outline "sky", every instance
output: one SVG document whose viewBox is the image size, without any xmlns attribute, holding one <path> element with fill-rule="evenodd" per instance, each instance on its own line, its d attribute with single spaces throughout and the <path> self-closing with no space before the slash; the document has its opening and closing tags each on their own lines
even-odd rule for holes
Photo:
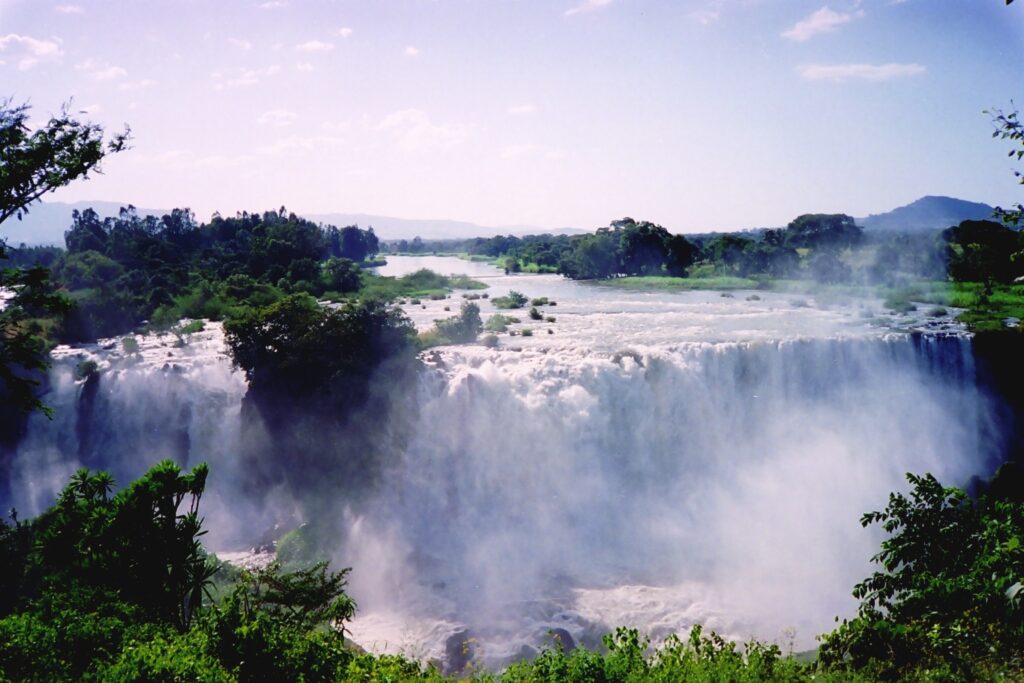
<svg viewBox="0 0 1024 683">
<path fill-rule="evenodd" d="M 46 196 L 49 201 L 109 200 L 156 208 L 192 207 L 198 218 L 285 207 L 298 213 L 359 212 L 407 218 L 464 220 L 490 226 L 598 227 L 625 216 L 657 222 L 675 233 L 783 225 L 804 212 L 843 212 L 857 217 L 886 211 L 930 193 L 1005 205 L 1022 200 L 1006 142 L 991 139 L 992 121 L 983 111 L 1024 102 L 1024 1 L 1006 7 L 1003 0 L 679 0 L 354 0 L 0 0 L 0 96 L 31 105 L 33 121 L 42 122 L 63 105 L 114 132 L 130 125 L 133 148 L 104 161 L 103 172 Z"/>
</svg>

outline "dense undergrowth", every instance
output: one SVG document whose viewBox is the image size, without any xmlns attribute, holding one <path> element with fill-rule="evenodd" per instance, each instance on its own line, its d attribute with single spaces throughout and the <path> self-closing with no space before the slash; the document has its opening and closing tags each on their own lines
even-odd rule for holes
<svg viewBox="0 0 1024 683">
<path fill-rule="evenodd" d="M 312 549 L 299 549 L 286 569 L 276 562 L 253 572 L 222 564 L 203 550 L 199 504 L 208 475 L 205 465 L 183 474 L 175 464 L 163 461 L 140 479 L 114 494 L 114 482 L 104 473 L 77 472 L 51 509 L 31 521 L 14 520 L 0 527 L 0 681 L 476 681 L 614 683 L 657 681 L 728 681 L 1019 680 L 1024 674 L 1021 645 L 1024 641 L 1024 512 L 1018 475 L 999 473 L 982 498 L 972 499 L 958 489 L 945 488 L 930 476 L 910 477 L 911 492 L 892 494 L 885 510 L 865 514 L 862 524 L 881 523 L 888 535 L 875 559 L 879 569 L 853 590 L 861 605 L 857 615 L 824 637 L 817 660 L 798 659 L 770 642 L 733 643 L 696 625 L 687 636 L 671 636 L 655 646 L 635 629 L 621 628 L 605 637 L 601 651 L 556 644 L 499 672 L 485 671 L 473 661 L 423 664 L 401 656 L 368 654 L 347 639 L 345 626 L 358 607 L 345 591 L 348 569 L 333 572 L 325 562 L 296 563 Z M 310 540 L 304 532 L 292 534 L 291 545 Z"/>
</svg>

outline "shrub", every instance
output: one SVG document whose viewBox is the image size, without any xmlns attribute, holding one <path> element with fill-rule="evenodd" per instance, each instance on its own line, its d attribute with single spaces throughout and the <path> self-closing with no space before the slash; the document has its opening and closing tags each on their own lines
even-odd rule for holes
<svg viewBox="0 0 1024 683">
<path fill-rule="evenodd" d="M 542 320 L 543 316 L 536 307 L 532 307 L 529 311 L 529 317 L 533 320 Z"/>
<path fill-rule="evenodd" d="M 507 296 L 494 298 L 492 301 L 496 308 L 503 309 L 516 309 L 521 308 L 529 301 L 528 298 L 519 292 L 511 290 Z"/>
<path fill-rule="evenodd" d="M 88 359 L 77 363 L 75 370 L 76 379 L 87 379 L 98 372 L 98 365 L 94 360 Z"/>
<path fill-rule="evenodd" d="M 139 341 L 133 336 L 126 336 L 121 339 L 123 351 L 128 354 L 134 354 L 139 353 L 140 349 Z"/>
</svg>

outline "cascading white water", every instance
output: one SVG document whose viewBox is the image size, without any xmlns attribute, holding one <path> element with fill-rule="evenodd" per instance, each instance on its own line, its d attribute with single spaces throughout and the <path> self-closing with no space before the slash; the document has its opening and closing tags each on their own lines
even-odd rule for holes
<svg viewBox="0 0 1024 683">
<path fill-rule="evenodd" d="M 418 385 L 398 389 L 417 392 L 419 411 L 394 417 L 415 423 L 403 452 L 393 454 L 380 486 L 356 509 L 346 510 L 347 533 L 334 554 L 339 566 L 352 566 L 351 589 L 361 608 L 351 631 L 364 647 L 442 659 L 448 636 L 467 629 L 483 662 L 494 667 L 541 644 L 549 628 L 565 628 L 576 640 L 591 643 L 614 625 L 636 626 L 656 637 L 700 623 L 735 638 L 793 639 L 802 648 L 854 608 L 849 589 L 867 574 L 879 537 L 858 524 L 861 513 L 884 506 L 888 491 L 905 487 L 904 472 L 929 472 L 955 485 L 984 470 L 997 446 L 990 443 L 986 400 L 975 387 L 969 339 L 940 333 L 959 329 L 947 317 L 935 322 L 876 314 L 879 302 L 835 301 L 766 293 L 629 293 L 542 276 L 489 277 L 492 298 L 511 288 L 557 300 L 540 321 L 523 320 L 534 336 L 502 336 L 498 349 L 464 346 L 428 351 Z M 245 378 L 231 367 L 219 326 L 211 325 L 182 348 L 173 336 L 139 338 L 141 354 L 129 354 L 117 343 L 59 351 L 46 400 L 58 412 L 54 422 L 35 415 L 11 465 L 11 502 L 24 517 L 44 509 L 77 466 L 108 469 L 124 484 L 161 458 L 212 463 L 205 509 L 211 547 L 222 550 L 240 528 L 254 537 L 293 500 L 245 497 L 238 455 Z M 457 298 L 405 307 L 422 329 L 448 314 Z M 97 360 L 101 373 L 91 386 L 73 375 L 81 359 Z M 931 328 L 941 334 L 910 334 L 911 326 Z M 485 318 L 494 312 L 489 301 L 479 300 Z"/>
<path fill-rule="evenodd" d="M 701 622 L 732 637 L 781 639 L 790 630 L 798 646 L 809 647 L 837 614 L 850 614 L 852 585 L 866 574 L 879 538 L 858 525 L 861 513 L 884 505 L 886 492 L 905 487 L 904 472 L 931 472 L 944 481 L 962 483 L 978 469 L 984 405 L 965 376 L 970 363 L 968 340 L 916 340 L 907 334 L 870 339 L 701 344 L 623 354 L 586 353 L 578 349 L 516 352 L 454 347 L 437 356 L 439 366 L 420 386 L 422 407 L 415 438 L 372 507 L 359 520 L 342 559 L 356 568 L 352 583 L 364 609 L 352 630 L 359 642 L 440 657 L 438 631 L 466 629 L 481 643 L 483 660 L 495 665 L 540 642 L 548 629 L 561 627 L 585 642 L 618 625 L 638 626 L 656 638 Z M 961 366 L 959 373 L 935 372 L 938 356 Z M 944 346 L 929 353 L 918 344 Z"/>
<path fill-rule="evenodd" d="M 72 473 L 79 468 L 110 471 L 118 484 L 127 484 L 161 459 L 171 459 L 186 468 L 205 461 L 211 464 L 221 482 L 236 476 L 241 404 L 247 388 L 244 375 L 233 368 L 225 347 L 222 328 L 219 323 L 206 323 L 206 330 L 180 338 L 174 334 L 130 336 L 140 345 L 137 352 L 126 351 L 122 339 L 101 340 L 97 345 L 55 349 L 48 393 L 42 399 L 53 408 L 54 419 L 36 413 L 30 419 L 27 435 L 20 443 L 10 469 L 10 504 L 23 516 L 34 515 L 49 507 Z M 238 505 L 237 499 L 228 500 L 230 487 L 214 487 L 203 508 Z M 96 363 L 91 379 L 81 377 L 82 363 Z"/>
</svg>

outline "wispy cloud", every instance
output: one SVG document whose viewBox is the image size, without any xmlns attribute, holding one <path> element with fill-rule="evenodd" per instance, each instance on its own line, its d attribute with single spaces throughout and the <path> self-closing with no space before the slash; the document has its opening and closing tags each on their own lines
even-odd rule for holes
<svg viewBox="0 0 1024 683">
<path fill-rule="evenodd" d="M 264 78 L 277 75 L 281 72 L 281 67 L 277 65 L 272 65 L 264 68 L 254 69 L 247 69 L 243 68 L 230 70 L 226 73 L 221 71 L 216 71 L 210 74 L 210 79 L 215 89 L 222 90 L 226 88 L 247 87 L 259 84 Z"/>
<path fill-rule="evenodd" d="M 126 91 L 136 90 L 148 88 L 156 85 L 156 81 L 151 79 L 142 79 L 142 80 L 130 82 L 126 82 L 119 84 L 118 88 L 121 90 Z"/>
<path fill-rule="evenodd" d="M 267 126 L 276 127 L 284 127 L 292 125 L 298 117 L 295 113 L 286 109 L 275 109 L 263 113 L 257 119 L 257 123 Z"/>
<path fill-rule="evenodd" d="M 251 42 L 247 40 L 231 37 L 227 38 L 228 43 L 233 46 L 243 50 L 249 50 L 254 46 Z"/>
<path fill-rule="evenodd" d="M 84 62 L 75 65 L 76 70 L 83 71 L 91 75 L 94 80 L 101 81 L 115 80 L 127 76 L 127 71 L 122 67 L 113 65 L 103 62 L 89 59 Z"/>
<path fill-rule="evenodd" d="M 336 149 L 348 144 L 344 138 L 333 136 L 292 136 L 276 140 L 270 144 L 259 146 L 256 150 L 261 154 L 272 155 L 295 154 L 327 149 Z"/>
<path fill-rule="evenodd" d="M 690 17 L 699 24 L 706 26 L 718 21 L 720 17 L 720 12 L 718 9 L 706 8 L 707 9 L 697 10 L 690 13 Z"/>
<path fill-rule="evenodd" d="M 295 48 L 297 51 L 311 53 L 323 53 L 332 51 L 335 44 L 317 40 L 311 40 L 296 45 Z"/>
<path fill-rule="evenodd" d="M 58 39 L 48 40 L 42 40 L 11 33 L 0 37 L 0 52 L 12 51 L 19 54 L 18 65 L 19 70 L 28 70 L 43 61 L 51 61 L 60 59 L 64 54 Z"/>
<path fill-rule="evenodd" d="M 339 36 L 346 39 L 350 37 L 353 33 L 353 29 L 349 27 L 343 27 L 338 29 L 337 34 Z"/>
<path fill-rule="evenodd" d="M 917 76 L 926 73 L 926 68 L 922 65 L 915 63 L 890 63 L 881 65 L 861 64 L 820 65 L 816 64 L 800 66 L 798 70 L 803 79 L 815 81 L 823 80 L 837 82 L 843 82 L 849 80 L 884 81 L 899 78 Z"/>
<path fill-rule="evenodd" d="M 527 157 L 532 158 L 540 158 L 548 160 L 557 160 L 565 158 L 565 151 L 545 145 L 536 143 L 523 143 L 521 144 L 514 144 L 503 147 L 500 153 L 501 158 L 508 159 L 514 159 Z"/>
<path fill-rule="evenodd" d="M 612 0 L 583 0 L 579 4 L 565 11 L 564 15 L 568 17 L 597 10 L 607 6 L 611 4 Z"/>
<path fill-rule="evenodd" d="M 537 106 L 530 104 L 520 104 L 512 106 L 508 109 L 508 113 L 514 115 L 522 115 L 536 113 L 538 110 Z"/>
<path fill-rule="evenodd" d="M 416 57 L 420 55 L 421 51 L 417 47 L 410 45 L 404 49 L 404 55 L 411 57 Z"/>
<path fill-rule="evenodd" d="M 268 1 L 260 3 L 256 6 L 262 9 L 267 10 L 271 10 L 283 8 L 287 6 L 287 2 L 280 0 L 268 0 Z"/>
<path fill-rule="evenodd" d="M 314 71 L 314 65 L 308 62 L 300 62 L 295 64 L 295 70 L 301 72 L 310 72 Z"/>
<path fill-rule="evenodd" d="M 70 15 L 84 14 L 84 10 L 81 6 L 72 4 L 61 4 L 54 7 L 54 11 L 61 14 Z"/>
<path fill-rule="evenodd" d="M 804 42 L 817 35 L 832 32 L 856 18 L 864 17 L 864 11 L 860 9 L 850 13 L 842 13 L 834 11 L 825 6 L 803 19 L 781 34 L 786 39 L 797 42 Z"/>
<path fill-rule="evenodd" d="M 407 151 L 444 150 L 452 148 L 463 142 L 469 134 L 469 127 L 456 125 L 435 124 L 422 109 L 407 109 L 391 113 L 374 126 L 374 130 L 389 135 L 399 147 Z"/>
</svg>

